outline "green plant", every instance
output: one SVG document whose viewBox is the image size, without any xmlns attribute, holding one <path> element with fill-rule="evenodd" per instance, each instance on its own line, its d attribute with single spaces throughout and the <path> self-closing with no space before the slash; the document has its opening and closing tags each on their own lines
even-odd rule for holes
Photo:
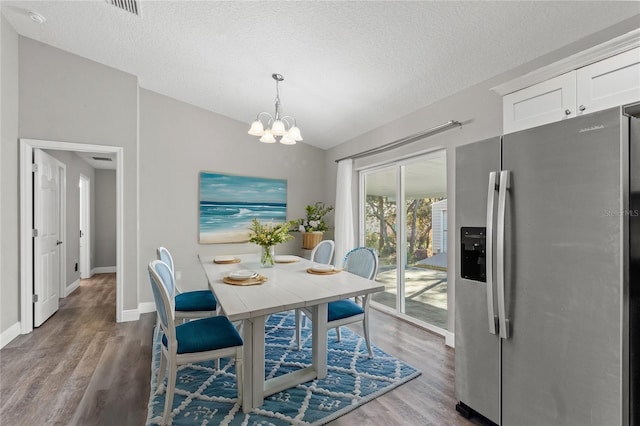
<svg viewBox="0 0 640 426">
<path fill-rule="evenodd" d="M 263 247 L 269 247 L 288 241 L 294 238 L 289 234 L 290 230 L 290 223 L 270 224 L 262 224 L 255 218 L 253 218 L 250 230 L 249 241 Z"/>
<path fill-rule="evenodd" d="M 325 206 L 325 204 L 321 202 L 316 202 L 315 204 L 306 206 L 306 218 L 295 220 L 290 222 L 290 226 L 293 231 L 305 232 L 326 231 L 328 228 L 323 218 L 330 212 L 334 210 L 334 206 Z"/>
</svg>

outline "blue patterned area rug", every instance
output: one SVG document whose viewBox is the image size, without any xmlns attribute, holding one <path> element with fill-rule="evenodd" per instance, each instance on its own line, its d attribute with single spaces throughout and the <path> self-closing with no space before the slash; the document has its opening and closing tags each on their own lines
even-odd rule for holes
<svg viewBox="0 0 640 426">
<path fill-rule="evenodd" d="M 242 410 L 238 402 L 234 368 L 232 359 L 222 359 L 220 372 L 215 370 L 215 361 L 183 366 L 179 369 L 172 414 L 173 425 L 322 425 L 420 375 L 420 371 L 373 346 L 374 358 L 369 360 L 365 339 L 345 327 L 341 327 L 341 342 L 337 342 L 335 330 L 328 331 L 328 373 L 326 378 L 304 383 L 266 398 L 263 405 L 246 414 Z M 265 376 L 270 378 L 311 365 L 311 329 L 309 320 L 302 330 L 303 346 L 300 351 L 295 350 L 295 321 L 294 310 L 270 316 L 266 324 L 266 345 Z M 156 424 L 160 421 L 164 405 L 164 394 L 156 396 L 156 379 L 160 353 L 159 333 L 156 328 L 152 361 L 151 395 L 149 402 L 147 424 Z"/>
</svg>

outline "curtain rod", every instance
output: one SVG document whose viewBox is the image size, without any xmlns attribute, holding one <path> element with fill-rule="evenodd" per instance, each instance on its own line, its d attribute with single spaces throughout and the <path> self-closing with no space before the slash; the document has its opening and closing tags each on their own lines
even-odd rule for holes
<svg viewBox="0 0 640 426">
<path fill-rule="evenodd" d="M 461 127 L 461 123 L 455 120 L 450 120 L 450 121 L 412 135 L 386 144 L 378 147 L 374 148 L 355 154 L 335 160 L 336 163 L 346 159 L 354 159 L 380 153 L 390 150 L 432 135 L 456 126 Z"/>
</svg>

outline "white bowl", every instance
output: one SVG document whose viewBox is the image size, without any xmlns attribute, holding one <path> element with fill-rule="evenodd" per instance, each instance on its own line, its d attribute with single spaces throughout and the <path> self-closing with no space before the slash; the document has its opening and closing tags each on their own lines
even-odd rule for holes
<svg viewBox="0 0 640 426">
<path fill-rule="evenodd" d="M 329 272 L 333 271 L 335 267 L 333 265 L 323 264 L 314 264 L 311 268 L 313 271 L 318 272 Z"/>
<path fill-rule="evenodd" d="M 247 270 L 237 270 L 229 273 L 228 277 L 237 280 L 247 280 L 255 277 L 258 275 L 255 271 Z"/>
<path fill-rule="evenodd" d="M 227 262 L 234 261 L 236 257 L 232 256 L 215 256 L 214 259 L 214 261 L 219 262 Z"/>
</svg>

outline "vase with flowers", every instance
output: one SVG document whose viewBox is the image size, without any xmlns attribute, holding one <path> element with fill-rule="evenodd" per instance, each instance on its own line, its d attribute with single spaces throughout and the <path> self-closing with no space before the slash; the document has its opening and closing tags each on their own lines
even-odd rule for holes
<svg viewBox="0 0 640 426">
<path fill-rule="evenodd" d="M 325 221 L 325 216 L 333 210 L 333 206 L 325 206 L 325 204 L 321 202 L 316 202 L 315 204 L 306 206 L 306 217 L 291 222 L 290 225 L 293 231 L 300 231 L 303 235 L 303 249 L 313 249 L 322 239 L 323 234 L 328 228 Z"/>
<path fill-rule="evenodd" d="M 261 247 L 261 265 L 264 267 L 273 267 L 274 261 L 275 245 L 285 242 L 294 238 L 289 234 L 290 228 L 290 223 L 282 223 L 276 224 L 270 223 L 262 224 L 255 218 L 253 218 L 250 230 L 249 241 L 258 245 Z"/>
</svg>

